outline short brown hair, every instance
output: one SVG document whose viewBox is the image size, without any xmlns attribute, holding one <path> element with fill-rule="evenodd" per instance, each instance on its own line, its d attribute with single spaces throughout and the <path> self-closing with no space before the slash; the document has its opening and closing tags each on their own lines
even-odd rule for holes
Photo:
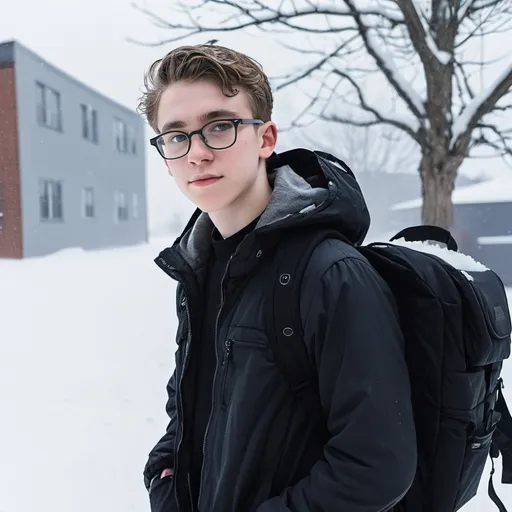
<svg viewBox="0 0 512 512">
<path fill-rule="evenodd" d="M 212 81 L 218 85 L 225 96 L 235 96 L 242 88 L 248 94 L 253 116 L 266 122 L 271 119 L 273 104 L 273 97 L 269 81 L 262 68 L 255 60 L 239 52 L 222 46 L 210 45 L 195 45 L 193 46 L 182 46 L 172 50 L 165 57 L 154 62 L 149 69 L 144 78 L 145 91 L 139 101 L 138 112 L 145 116 L 150 126 L 157 132 L 157 112 L 161 95 L 167 87 L 173 83 L 184 80 L 194 81 L 203 79 Z"/>
</svg>

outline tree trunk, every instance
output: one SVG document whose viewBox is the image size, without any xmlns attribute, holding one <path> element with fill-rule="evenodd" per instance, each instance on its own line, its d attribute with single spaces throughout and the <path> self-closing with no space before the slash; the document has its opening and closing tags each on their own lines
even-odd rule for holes
<svg viewBox="0 0 512 512">
<path fill-rule="evenodd" d="M 452 193 L 454 189 L 456 176 L 460 164 L 457 160 L 430 153 L 424 153 L 420 163 L 420 173 L 422 184 L 422 196 L 423 200 L 422 213 L 422 220 L 423 224 L 434 225 L 447 229 L 451 229 L 453 222 L 453 214 Z"/>
</svg>

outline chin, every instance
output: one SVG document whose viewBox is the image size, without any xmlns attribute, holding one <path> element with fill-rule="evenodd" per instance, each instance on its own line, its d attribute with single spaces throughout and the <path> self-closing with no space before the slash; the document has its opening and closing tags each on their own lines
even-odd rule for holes
<svg viewBox="0 0 512 512">
<path fill-rule="evenodd" d="M 201 210 L 206 213 L 210 213 L 224 209 L 229 203 L 225 201 L 219 201 L 219 198 L 213 198 L 213 197 L 209 200 L 205 198 L 200 198 L 194 197 L 196 198 L 191 198 L 195 205 Z"/>
<path fill-rule="evenodd" d="M 192 199 L 197 206 L 201 210 L 206 213 L 212 213 L 224 210 L 230 206 L 234 202 L 234 198 L 219 198 L 218 195 L 216 197 L 206 198 L 205 197 Z"/>
</svg>

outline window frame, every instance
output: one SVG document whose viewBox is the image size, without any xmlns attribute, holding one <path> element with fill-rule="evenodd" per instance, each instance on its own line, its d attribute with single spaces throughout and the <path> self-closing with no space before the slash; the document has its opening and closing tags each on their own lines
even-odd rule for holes
<svg viewBox="0 0 512 512">
<path fill-rule="evenodd" d="M 64 222 L 63 197 L 63 191 L 62 180 L 41 178 L 39 181 L 39 217 L 41 222 Z M 46 208 L 46 217 L 44 214 L 44 208 Z"/>
<path fill-rule="evenodd" d="M 98 144 L 99 140 L 98 129 L 98 114 L 97 110 L 91 104 L 81 103 L 82 129 L 82 137 L 83 139 L 93 143 Z"/>
<path fill-rule="evenodd" d="M 39 81 L 36 81 L 37 96 L 36 101 L 36 115 L 39 125 L 53 130 L 59 132 L 63 132 L 62 111 L 62 107 L 61 94 L 55 89 Z M 55 109 L 50 112 L 49 105 L 49 99 L 51 96 L 55 101 Z M 53 120 L 52 114 L 55 114 L 56 121 L 54 124 Z"/>
<path fill-rule="evenodd" d="M 96 217 L 95 200 L 94 187 L 83 187 L 82 192 L 82 214 L 83 218 L 88 219 L 93 219 Z M 89 205 L 88 201 L 88 197 L 92 199 Z M 87 214 L 91 212 L 91 215 Z M 90 195 L 88 196 L 88 192 Z M 90 210 L 87 209 L 90 208 Z"/>
</svg>

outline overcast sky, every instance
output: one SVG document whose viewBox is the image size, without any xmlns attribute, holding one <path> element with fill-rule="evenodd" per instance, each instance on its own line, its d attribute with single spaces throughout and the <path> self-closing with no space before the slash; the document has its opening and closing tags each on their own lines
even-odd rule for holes
<svg viewBox="0 0 512 512">
<path fill-rule="evenodd" d="M 163 35 L 151 23 L 149 19 L 132 7 L 129 0 L 31 0 L 0 0 L 0 41 L 15 39 L 51 63 L 95 89 L 134 110 L 141 91 L 144 72 L 154 60 L 163 56 L 171 47 L 143 47 L 126 41 L 129 37 L 150 42 L 159 40 Z M 152 227 L 158 226 L 174 211 L 192 211 L 192 205 L 180 195 L 167 173 L 163 163 L 152 149 L 147 146 L 148 162 L 148 188 L 150 223 Z M 229 45 L 249 54 L 262 63 L 267 73 L 279 73 L 283 64 L 284 50 L 268 40 L 235 34 L 223 34 L 219 43 Z M 297 100 L 289 92 L 279 96 L 275 113 L 277 122 L 291 111 L 297 110 Z M 165 18 L 172 18 L 168 0 L 143 0 L 139 2 Z M 478 160 L 467 167 L 477 170 L 490 164 Z M 204 42 L 212 37 L 208 35 L 189 39 L 193 43 Z M 287 53 L 286 62 L 299 57 Z M 291 139 L 282 138 L 287 145 Z M 148 128 L 147 137 L 153 136 Z"/>
<path fill-rule="evenodd" d="M 46 60 L 100 92 L 134 110 L 142 88 L 144 72 L 154 60 L 163 56 L 171 47 L 143 47 L 127 41 L 129 37 L 150 42 L 157 41 L 162 34 L 151 23 L 148 18 L 132 7 L 128 0 L 64 0 L 26 1 L 0 0 L 0 41 L 15 39 Z M 193 207 L 179 192 L 166 172 L 164 164 L 153 149 L 148 146 L 148 188 L 150 223 L 152 227 L 158 226 L 175 211 L 193 211 Z M 259 40 L 257 45 L 253 38 L 233 35 L 222 38 L 222 44 L 228 44 L 255 57 L 267 68 L 274 68 L 276 44 Z M 150 0 L 144 4 L 162 15 L 169 15 L 169 2 L 162 0 Z M 204 42 L 208 38 L 203 37 L 190 40 L 195 43 Z M 154 134 L 148 127 L 147 138 Z"/>
</svg>

